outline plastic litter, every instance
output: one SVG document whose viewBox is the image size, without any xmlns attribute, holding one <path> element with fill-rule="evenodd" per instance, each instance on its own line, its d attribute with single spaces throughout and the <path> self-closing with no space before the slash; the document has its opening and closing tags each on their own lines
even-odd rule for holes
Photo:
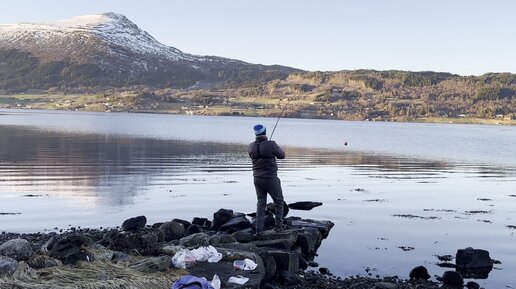
<svg viewBox="0 0 516 289">
<path fill-rule="evenodd" d="M 249 279 L 249 278 L 244 277 L 240 275 L 236 275 L 238 276 L 233 276 L 228 279 L 228 283 L 233 283 L 241 285 L 245 284 Z"/>
<path fill-rule="evenodd" d="M 179 250 L 172 258 L 172 263 L 174 267 L 179 268 L 185 269 L 190 267 L 194 265 L 198 261 L 207 261 L 210 263 L 216 263 L 222 259 L 222 254 L 217 252 L 217 250 L 212 246 L 202 247 L 192 250 L 184 249 Z"/>
<path fill-rule="evenodd" d="M 233 263 L 233 265 L 234 269 L 243 270 L 254 270 L 257 266 L 257 264 L 252 260 L 247 258 L 243 260 L 235 260 Z"/>
<path fill-rule="evenodd" d="M 221 282 L 218 276 L 218 275 L 215 274 L 213 277 L 212 281 L 210 282 L 213 288 L 216 289 L 220 289 L 221 287 Z"/>
<path fill-rule="evenodd" d="M 203 277 L 199 277 L 191 275 L 186 275 L 184 276 L 183 276 L 172 285 L 171 289 L 221 289 L 219 288 L 215 288 L 207 279 Z"/>
</svg>

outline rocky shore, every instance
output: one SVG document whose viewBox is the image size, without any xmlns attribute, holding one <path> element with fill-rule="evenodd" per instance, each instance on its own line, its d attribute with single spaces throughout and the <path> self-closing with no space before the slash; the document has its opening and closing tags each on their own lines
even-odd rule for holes
<svg viewBox="0 0 516 289">
<path fill-rule="evenodd" d="M 90 289 L 127 288 L 171 288 L 173 283 L 185 275 L 191 275 L 215 281 L 220 280 L 220 288 L 340 288 L 369 289 L 373 288 L 400 289 L 463 288 L 464 282 L 460 273 L 455 271 L 447 271 L 438 283 L 427 280 L 431 277 L 423 266 L 415 267 L 410 274 L 410 281 L 396 277 L 369 277 L 353 276 L 344 278 L 333 275 L 328 268 L 320 267 L 314 260 L 317 250 L 334 225 L 331 221 L 303 219 L 296 217 L 285 217 L 286 228 L 279 232 L 274 231 L 273 206 L 268 206 L 264 235 L 258 239 L 253 233 L 252 216 L 222 208 L 213 214 L 213 219 L 195 217 L 190 221 L 178 219 L 149 225 L 145 216 L 139 216 L 124 221 L 120 227 L 109 229 L 79 229 L 73 228 L 61 233 L 18 234 L 1 232 L 0 237 L 0 289 L 25 288 L 43 289 L 52 288 L 86 288 Z M 489 266 L 488 262 L 478 263 L 483 252 L 471 250 L 463 252 L 465 264 L 469 266 L 476 260 L 475 266 Z M 322 203 L 301 202 L 288 205 L 294 209 L 308 210 Z M 470 289 L 480 288 L 476 282 L 467 282 L 466 287 Z M 490 260 L 488 254 L 482 260 Z"/>
</svg>

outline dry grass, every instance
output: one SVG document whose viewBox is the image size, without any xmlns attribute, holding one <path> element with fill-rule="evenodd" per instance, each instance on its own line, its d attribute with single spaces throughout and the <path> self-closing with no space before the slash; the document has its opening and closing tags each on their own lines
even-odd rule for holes
<svg viewBox="0 0 516 289">
<path fill-rule="evenodd" d="M 12 276 L 0 278 L 0 288 L 5 289 L 48 289 L 52 288 L 71 289 L 162 289 L 170 288 L 174 281 L 178 279 L 182 275 L 186 273 L 181 270 L 169 270 L 165 272 L 148 273 L 140 272 L 128 267 L 128 263 L 124 263 L 114 264 L 106 258 L 99 258 L 100 260 L 93 262 L 80 262 L 75 266 L 62 266 L 35 270 L 31 268 L 24 262 L 20 262 L 19 267 Z"/>
</svg>

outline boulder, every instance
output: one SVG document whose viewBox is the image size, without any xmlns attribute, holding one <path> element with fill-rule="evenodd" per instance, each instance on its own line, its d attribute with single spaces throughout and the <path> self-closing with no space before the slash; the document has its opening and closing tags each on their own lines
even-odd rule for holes
<svg viewBox="0 0 516 289">
<path fill-rule="evenodd" d="M 297 252 L 288 251 L 284 250 L 267 250 L 268 253 L 272 255 L 276 263 L 277 270 L 280 271 L 284 270 L 292 273 L 296 273 L 299 269 L 300 268 L 299 264 L 299 260 L 300 256 Z"/>
<path fill-rule="evenodd" d="M 176 222 L 169 222 L 162 224 L 159 228 L 159 230 L 163 233 L 164 239 L 164 241 L 169 242 L 173 240 L 177 240 L 181 238 L 185 235 L 185 230 L 184 226 L 180 223 Z"/>
<path fill-rule="evenodd" d="M 174 222 L 181 223 L 185 229 L 189 227 L 191 224 L 192 226 L 192 223 L 188 221 L 182 219 L 178 219 L 176 218 L 171 221 Z"/>
<path fill-rule="evenodd" d="M 411 280 L 416 280 L 418 279 L 427 280 L 431 277 L 428 272 L 427 268 L 423 266 L 417 266 L 410 271 L 409 276 Z"/>
<path fill-rule="evenodd" d="M 323 239 L 327 237 L 331 229 L 334 225 L 334 223 L 330 221 L 321 220 L 303 219 L 291 219 L 292 225 L 290 225 L 294 228 L 305 228 L 303 229 L 311 228 L 315 228 L 319 230 L 322 235 Z"/>
<path fill-rule="evenodd" d="M 308 261 L 308 266 L 310 267 L 314 267 L 313 268 L 320 266 L 319 265 L 318 263 L 314 261 L 310 261 L 309 263 Z"/>
<path fill-rule="evenodd" d="M 456 266 L 459 268 L 472 268 L 489 267 L 493 267 L 493 262 L 489 255 L 488 251 L 480 249 L 467 248 L 465 249 L 461 249 L 457 250 L 456 257 Z"/>
<path fill-rule="evenodd" d="M 229 233 L 233 233 L 237 231 L 243 230 L 251 227 L 251 222 L 244 216 L 246 215 L 239 215 L 241 216 L 234 217 L 227 221 L 227 222 L 220 226 L 220 231 L 225 231 Z"/>
<path fill-rule="evenodd" d="M 206 218 L 202 218 L 196 217 L 192 220 L 192 224 L 194 224 L 200 226 L 206 226 L 206 222 L 209 220 Z"/>
<path fill-rule="evenodd" d="M 213 216 L 213 221 L 212 226 L 216 229 L 218 229 L 227 222 L 233 217 L 233 210 L 221 209 L 219 209 Z"/>
<path fill-rule="evenodd" d="M 15 260 L 15 259 L 4 256 L 0 256 L 0 277 L 4 277 L 4 276 L 13 274 L 16 270 L 18 267 L 18 261 Z"/>
<path fill-rule="evenodd" d="M 138 271 L 148 273 L 153 273 L 161 271 L 166 271 L 171 265 L 171 258 L 167 256 L 162 256 L 158 257 L 146 258 L 142 260 L 140 260 L 130 265 L 130 267 Z"/>
<path fill-rule="evenodd" d="M 40 250 L 40 252 L 45 253 L 49 252 L 55 245 L 56 243 L 62 239 L 62 236 L 60 235 L 55 235 L 48 239 L 42 246 Z"/>
<path fill-rule="evenodd" d="M 199 225 L 193 224 L 186 228 L 185 235 L 187 236 L 198 233 L 202 232 L 201 227 L 200 229 Z"/>
<path fill-rule="evenodd" d="M 236 239 L 232 236 L 233 235 L 223 233 L 219 233 L 209 237 L 209 244 L 215 246 L 220 245 L 218 244 L 237 243 Z"/>
<path fill-rule="evenodd" d="M 493 268 L 493 261 L 490 257 L 488 251 L 479 249 L 468 248 L 464 249 L 458 249 L 456 256 L 456 269 L 464 278 L 487 279 L 489 274 Z"/>
<path fill-rule="evenodd" d="M 319 202 L 303 201 L 299 202 L 297 202 L 289 204 L 288 207 L 289 208 L 295 210 L 310 210 L 316 207 L 321 206 L 322 206 L 323 203 Z"/>
<path fill-rule="evenodd" d="M 328 275 L 330 273 L 329 269 L 325 267 L 321 267 L 320 269 L 319 267 L 319 272 L 323 275 Z"/>
<path fill-rule="evenodd" d="M 480 285 L 477 283 L 473 281 L 470 281 L 464 286 L 468 289 L 480 289 Z"/>
<path fill-rule="evenodd" d="M 140 231 L 145 227 L 147 220 L 145 216 L 138 216 L 126 220 L 123 222 L 122 227 L 121 226 L 122 231 Z"/>
<path fill-rule="evenodd" d="M 302 232 L 297 235 L 297 238 L 295 242 L 295 245 L 300 248 L 303 256 L 304 257 L 308 259 L 312 259 L 316 252 L 316 241 L 314 237 L 310 234 L 305 232 Z"/>
<path fill-rule="evenodd" d="M 463 277 L 460 273 L 453 271 L 447 271 L 443 273 L 442 279 L 443 285 L 451 286 L 457 288 L 462 288 L 464 283 Z"/>
<path fill-rule="evenodd" d="M 245 230 L 238 231 L 232 234 L 236 241 L 240 243 L 248 243 L 252 241 L 253 239 L 252 229 L 247 229 Z"/>
<path fill-rule="evenodd" d="M 62 264 L 59 260 L 51 258 L 51 257 L 44 255 L 35 255 L 30 259 L 28 260 L 27 264 L 31 267 L 35 269 L 40 269 L 54 267 L 61 266 Z"/>
<path fill-rule="evenodd" d="M 71 235 L 56 243 L 50 252 L 51 257 L 59 260 L 65 264 L 76 264 L 76 262 L 82 260 L 90 262 L 94 260 L 94 254 L 86 250 L 86 247 L 93 245 L 93 242 L 88 238 L 81 235 Z"/>
<path fill-rule="evenodd" d="M 16 239 L 9 240 L 0 245 L 0 255 L 12 258 L 18 261 L 27 260 L 31 258 L 35 254 L 31 246 L 27 240 L 18 238 Z"/>
<path fill-rule="evenodd" d="M 192 234 L 192 235 L 182 238 L 179 240 L 179 244 L 185 247 L 189 247 L 196 248 L 200 246 L 208 246 L 209 244 L 209 240 L 210 236 L 205 233 L 201 232 L 201 233 Z"/>
</svg>

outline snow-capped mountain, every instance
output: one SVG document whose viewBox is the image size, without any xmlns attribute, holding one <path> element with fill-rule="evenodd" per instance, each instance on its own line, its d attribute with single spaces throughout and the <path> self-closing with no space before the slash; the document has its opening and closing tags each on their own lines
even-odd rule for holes
<svg viewBox="0 0 516 289">
<path fill-rule="evenodd" d="M 20 86 L 30 88 L 79 85 L 94 86 L 121 86 L 139 84 L 166 86 L 186 86 L 201 82 L 214 84 L 225 82 L 242 82 L 271 78 L 282 78 L 296 70 L 288 67 L 255 65 L 236 60 L 218 57 L 192 55 L 162 44 L 123 15 L 114 13 L 82 16 L 64 20 L 40 23 L 27 23 L 0 25 L 0 87 Z"/>
</svg>

